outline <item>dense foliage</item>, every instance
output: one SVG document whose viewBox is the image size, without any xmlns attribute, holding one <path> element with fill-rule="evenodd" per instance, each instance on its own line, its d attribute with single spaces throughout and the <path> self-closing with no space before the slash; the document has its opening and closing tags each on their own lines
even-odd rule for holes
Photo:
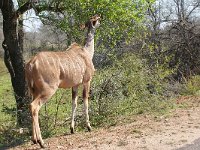
<svg viewBox="0 0 200 150">
<path fill-rule="evenodd" d="M 72 41 L 77 41 L 79 42 L 83 40 L 81 36 L 84 36 L 80 32 L 79 25 L 85 23 L 89 18 L 95 14 L 100 14 L 102 19 L 101 22 L 101 27 L 102 28 L 98 29 L 96 37 L 98 40 L 97 44 L 102 45 L 107 47 L 111 47 L 116 46 L 117 42 L 119 45 L 121 42 L 128 41 L 135 35 L 138 34 L 138 30 L 144 27 L 141 23 L 145 16 L 147 9 L 148 5 L 154 2 L 153 0 L 149 1 L 141 0 L 136 1 L 126 0 L 115 0 L 117 1 L 103 0 L 93 1 L 81 0 L 75 1 L 71 0 L 63 1 L 59 1 L 60 12 L 57 13 L 53 12 L 45 13 L 47 12 L 40 13 L 40 16 L 43 22 L 48 22 L 55 25 L 60 28 L 67 33 L 69 43 Z M 58 3 L 53 1 L 51 5 L 55 5 Z"/>
</svg>

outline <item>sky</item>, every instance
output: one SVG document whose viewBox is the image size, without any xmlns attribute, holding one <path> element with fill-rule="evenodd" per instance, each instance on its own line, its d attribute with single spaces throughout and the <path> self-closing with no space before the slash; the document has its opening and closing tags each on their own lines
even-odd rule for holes
<svg viewBox="0 0 200 150">
<path fill-rule="evenodd" d="M 30 10 L 23 14 L 25 15 L 23 15 L 24 21 L 24 30 L 27 32 L 37 32 L 39 28 L 42 24 L 41 19 L 40 21 L 39 17 L 36 16 L 34 10 L 32 9 Z"/>
<path fill-rule="evenodd" d="M 40 21 L 39 17 L 36 16 L 34 10 L 32 9 L 30 10 L 29 10 L 23 14 L 24 22 L 24 30 L 27 32 L 34 32 L 38 31 L 39 28 L 42 24 L 41 19 Z M 17 9 L 18 9 L 18 5 L 17 0 L 13 0 L 14 4 L 14 8 Z"/>
</svg>

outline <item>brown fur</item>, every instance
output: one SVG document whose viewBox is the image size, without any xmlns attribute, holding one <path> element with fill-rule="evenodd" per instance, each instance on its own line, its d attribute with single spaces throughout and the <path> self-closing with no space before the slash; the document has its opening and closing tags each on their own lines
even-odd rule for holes
<svg viewBox="0 0 200 150">
<path fill-rule="evenodd" d="M 26 68 L 26 75 L 28 79 L 27 81 L 34 81 L 34 84 L 29 83 L 29 88 L 41 91 L 43 90 L 43 86 L 40 85 L 44 82 L 51 88 L 59 87 L 60 88 L 68 88 L 80 85 L 91 80 L 92 76 L 94 73 L 94 66 L 92 61 L 88 55 L 88 52 L 77 44 L 78 43 L 73 43 L 67 51 L 63 52 L 42 52 L 38 54 L 27 63 Z M 30 75 L 34 73 L 34 76 Z"/>
</svg>

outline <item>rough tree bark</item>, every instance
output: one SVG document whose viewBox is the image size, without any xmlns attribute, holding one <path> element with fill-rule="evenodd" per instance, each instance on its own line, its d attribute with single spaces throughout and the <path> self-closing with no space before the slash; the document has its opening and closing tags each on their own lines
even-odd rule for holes
<svg viewBox="0 0 200 150">
<path fill-rule="evenodd" d="M 4 55 L 4 61 L 7 68 L 10 74 L 11 78 L 12 85 L 14 90 L 14 95 L 16 100 L 17 114 L 17 122 L 19 126 L 25 126 L 29 125 L 30 121 L 29 109 L 29 105 L 31 98 L 28 96 L 26 83 L 25 81 L 24 66 L 25 64 L 22 51 L 23 47 L 23 32 L 22 28 L 18 27 L 18 19 L 19 15 L 24 13 L 27 10 L 31 8 L 31 6 L 29 2 L 28 2 L 21 7 L 16 11 L 14 9 L 13 1 L 11 0 L 2 0 L 0 6 L 2 12 L 3 18 L 3 28 L 4 40 L 2 44 L 3 47 L 5 52 Z"/>
</svg>

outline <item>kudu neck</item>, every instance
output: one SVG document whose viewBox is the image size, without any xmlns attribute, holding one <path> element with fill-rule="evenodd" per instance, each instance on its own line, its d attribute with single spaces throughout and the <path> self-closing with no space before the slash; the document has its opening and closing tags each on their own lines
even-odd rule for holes
<svg viewBox="0 0 200 150">
<path fill-rule="evenodd" d="M 88 29 L 87 35 L 85 40 L 85 44 L 84 48 L 88 51 L 91 57 L 92 58 L 93 58 L 94 52 L 94 39 L 95 29 Z"/>
</svg>

